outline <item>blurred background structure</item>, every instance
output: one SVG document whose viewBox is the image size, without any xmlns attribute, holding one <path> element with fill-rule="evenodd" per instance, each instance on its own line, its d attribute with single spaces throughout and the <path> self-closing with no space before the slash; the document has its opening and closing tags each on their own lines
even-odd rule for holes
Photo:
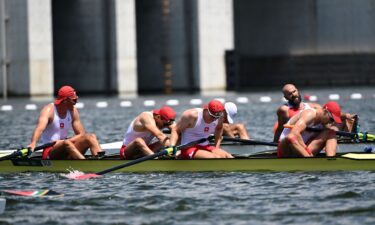
<svg viewBox="0 0 375 225">
<path fill-rule="evenodd" d="M 280 87 L 287 82 L 292 82 L 300 86 L 375 85 L 375 0 L 222 0 L 0 0 L 0 50 L 1 68 L 0 91 L 4 97 L 11 96 L 50 96 L 62 85 L 72 85 L 82 94 L 133 95 L 152 93 L 203 93 L 213 91 L 244 91 Z"/>
</svg>

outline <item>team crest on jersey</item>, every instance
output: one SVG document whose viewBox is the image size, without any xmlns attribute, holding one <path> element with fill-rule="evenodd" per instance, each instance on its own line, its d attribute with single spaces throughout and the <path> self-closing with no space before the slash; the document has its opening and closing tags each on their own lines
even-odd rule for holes
<svg viewBox="0 0 375 225">
<path fill-rule="evenodd" d="M 64 123 L 60 123 L 60 128 L 64 128 Z"/>
<path fill-rule="evenodd" d="M 204 130 L 204 132 L 208 132 L 209 131 L 209 127 L 205 127 Z"/>
</svg>

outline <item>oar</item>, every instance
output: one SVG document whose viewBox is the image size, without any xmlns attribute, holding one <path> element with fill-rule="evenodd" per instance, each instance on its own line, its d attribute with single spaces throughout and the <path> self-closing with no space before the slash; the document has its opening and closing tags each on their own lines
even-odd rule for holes
<svg viewBox="0 0 375 225">
<path fill-rule="evenodd" d="M 31 154 L 31 149 L 27 148 L 25 148 L 17 150 L 10 154 L 2 157 L 0 157 L 0 161 L 6 160 L 18 157 L 25 157 Z M 55 144 L 55 142 L 52 142 L 48 143 L 38 146 L 34 148 L 34 151 L 42 150 L 43 149 L 51 146 Z"/>
<path fill-rule="evenodd" d="M 169 147 L 165 147 L 160 151 L 154 154 L 148 155 L 131 161 L 110 168 L 96 173 L 86 174 L 70 177 L 69 178 L 78 180 L 94 178 L 116 170 L 134 165 L 142 162 L 162 156 L 167 155 L 172 153 L 173 149 Z M 179 149 L 187 148 L 206 141 L 211 139 L 214 137 L 212 136 L 208 136 L 210 137 L 200 139 L 186 144 L 177 146 L 176 148 Z"/>
<path fill-rule="evenodd" d="M 242 143 L 250 145 L 260 145 L 273 146 L 277 146 L 278 144 L 274 142 L 257 141 L 257 140 L 246 139 L 234 138 L 223 136 L 222 139 L 222 141 L 230 141 Z"/>
<path fill-rule="evenodd" d="M 366 132 L 362 132 L 354 133 L 342 131 L 337 131 L 330 129 L 336 133 L 336 135 L 340 136 L 354 138 L 352 139 L 364 142 L 371 142 L 375 141 L 375 135 L 371 134 L 369 134 Z M 328 128 L 307 127 L 306 130 L 308 131 L 321 132 Z M 290 128 L 290 129 L 294 127 L 294 125 L 290 125 L 286 124 L 285 123 L 284 128 Z"/>
<path fill-rule="evenodd" d="M 48 190 L 0 190 L 0 192 L 9 195 L 13 195 L 31 197 L 50 197 L 48 198 L 57 197 L 61 197 L 65 195 L 55 191 L 46 189 Z"/>
</svg>

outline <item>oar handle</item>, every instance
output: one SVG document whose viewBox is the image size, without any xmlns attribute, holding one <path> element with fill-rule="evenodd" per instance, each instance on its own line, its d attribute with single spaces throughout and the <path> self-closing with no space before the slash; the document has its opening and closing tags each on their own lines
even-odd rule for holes
<svg viewBox="0 0 375 225">
<path fill-rule="evenodd" d="M 223 136 L 222 140 L 225 141 L 230 141 L 242 143 L 252 145 L 260 145 L 273 146 L 277 146 L 278 144 L 274 142 L 259 141 L 257 140 L 244 139 L 234 138 Z"/>
<path fill-rule="evenodd" d="M 166 148 L 164 146 L 163 150 L 160 151 L 156 153 L 139 158 L 123 164 L 118 165 L 102 171 L 95 173 L 97 175 L 102 175 L 119 169 L 134 165 L 148 160 L 152 159 L 169 154 L 170 151 Z M 177 146 L 178 150 L 179 149 L 187 148 L 206 141 L 212 138 L 210 135 L 209 137 L 200 139 L 183 145 Z"/>
<path fill-rule="evenodd" d="M 1 161 L 10 159 L 15 158 L 21 156 L 21 157 L 25 157 L 31 154 L 31 150 L 28 148 L 22 148 L 24 149 L 19 149 L 10 154 L 6 156 L 1 157 L 0 160 Z M 56 142 L 52 142 L 48 143 L 38 146 L 34 148 L 34 151 L 42 150 L 46 148 L 54 145 L 55 143 Z"/>
</svg>

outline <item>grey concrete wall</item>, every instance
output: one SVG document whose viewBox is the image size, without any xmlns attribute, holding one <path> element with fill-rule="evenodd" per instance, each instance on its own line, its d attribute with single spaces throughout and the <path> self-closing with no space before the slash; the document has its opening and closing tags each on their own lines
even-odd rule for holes
<svg viewBox="0 0 375 225">
<path fill-rule="evenodd" d="M 191 63 L 194 57 L 192 51 L 193 51 L 192 40 L 196 35 L 196 33 L 186 33 L 193 30 L 194 20 L 188 21 L 190 14 L 195 12 L 196 5 L 194 0 L 187 4 L 187 1 L 179 0 L 164 1 L 164 3 L 168 3 L 169 12 L 165 12 L 163 21 L 163 1 L 161 1 L 136 0 L 137 26 L 137 38 L 138 60 L 138 86 L 141 93 L 153 91 L 163 92 L 167 88 L 165 70 L 163 65 L 167 63 L 171 65 L 170 77 L 172 89 L 175 91 L 190 89 L 198 89 L 196 70 L 192 68 L 196 63 Z"/>
<path fill-rule="evenodd" d="M 237 84 L 240 88 L 275 86 L 279 86 L 286 82 L 296 81 L 304 85 L 366 85 L 375 83 L 371 78 L 375 60 L 375 0 L 285 0 L 281 1 L 275 0 L 262 1 L 258 0 L 249 1 L 243 0 L 236 0 L 234 5 L 235 25 L 235 50 L 237 61 Z"/>
<path fill-rule="evenodd" d="M 27 20 L 27 0 L 16 0 L 14 1 L 5 1 L 5 12 L 8 19 L 7 25 L 5 33 L 6 37 L 6 41 L 7 59 L 9 63 L 8 70 L 7 81 L 8 91 L 9 95 L 16 94 L 16 95 L 29 93 L 29 82 L 30 82 L 29 78 L 28 55 L 29 55 L 28 48 L 28 39 L 27 35 L 28 31 Z M 2 83 L 1 87 L 4 85 Z"/>
<path fill-rule="evenodd" d="M 114 5 L 112 0 L 105 1 L 97 0 L 53 0 L 53 29 L 54 51 L 54 64 L 55 88 L 68 84 L 72 85 L 81 93 L 113 93 L 117 92 L 116 58 L 115 23 Z"/>
<path fill-rule="evenodd" d="M 375 0 L 325 0 L 319 0 L 317 3 L 317 53 L 375 53 Z"/>
<path fill-rule="evenodd" d="M 375 52 L 375 1 L 371 0 L 282 0 L 284 1 L 272 0 L 265 1 L 259 0 L 254 0 L 250 1 L 242 0 L 235 0 L 235 37 L 236 49 L 239 54 L 256 56 L 296 54 L 305 54 L 371 52 Z"/>
<path fill-rule="evenodd" d="M 1 21 L 2 25 L 0 31 L 0 39 L 7 47 L 1 47 L 2 66 L 5 61 L 8 62 L 6 70 L 1 69 L 1 92 L 3 92 L 4 82 L 3 77 L 5 73 L 7 77 L 6 84 L 7 94 L 12 95 L 52 95 L 53 89 L 51 85 L 53 81 L 52 72 L 53 63 L 52 60 L 52 44 L 51 21 L 51 12 L 50 1 L 44 1 L 38 0 L 34 1 L 22 0 L 3 0 L 1 3 Z M 3 18 L 8 18 L 5 24 Z M 4 51 L 6 49 L 5 58 Z"/>
<path fill-rule="evenodd" d="M 138 84 L 141 92 L 156 91 L 162 91 L 168 88 L 168 79 L 166 75 L 169 71 L 166 72 L 162 64 L 171 64 L 171 84 L 173 91 L 210 91 L 225 90 L 225 59 L 224 61 L 225 50 L 230 50 L 234 48 L 233 39 L 233 25 L 232 0 L 207 0 L 203 1 L 187 0 L 165 0 L 155 1 L 141 0 L 136 2 L 137 8 L 137 28 L 138 69 L 139 75 Z M 169 3 L 169 15 L 163 15 L 163 6 L 166 2 Z"/>
</svg>

